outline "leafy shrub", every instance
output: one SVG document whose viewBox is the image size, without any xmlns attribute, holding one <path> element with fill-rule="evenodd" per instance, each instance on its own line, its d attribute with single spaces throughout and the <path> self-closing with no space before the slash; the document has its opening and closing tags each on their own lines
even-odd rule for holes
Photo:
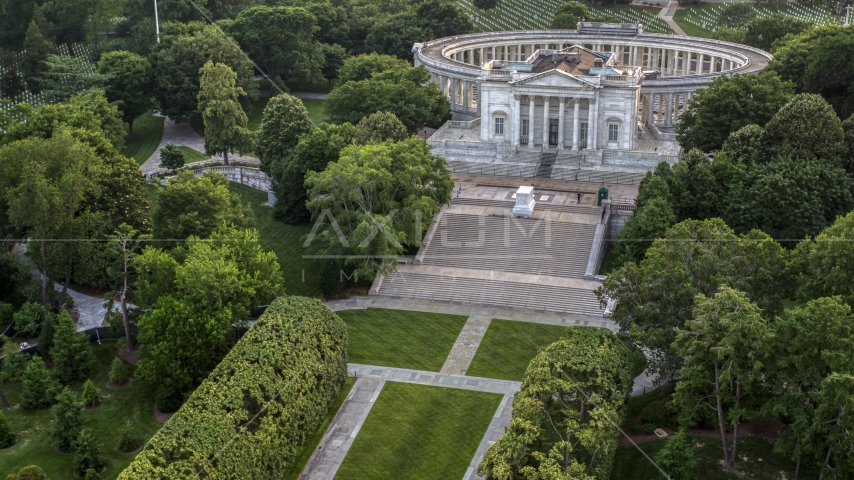
<svg viewBox="0 0 854 480">
<path fill-rule="evenodd" d="M 99 391 L 92 381 L 91 379 L 87 379 L 84 385 L 81 396 L 81 400 L 85 406 L 89 407 L 93 407 L 101 403 L 101 395 Z"/>
<path fill-rule="evenodd" d="M 102 480 L 102 477 L 97 473 L 95 469 L 88 469 L 84 478 L 84 480 Z"/>
<path fill-rule="evenodd" d="M 115 384 L 120 384 L 128 380 L 130 376 L 130 365 L 119 357 L 115 357 L 111 365 L 110 372 L 110 378 Z"/>
<path fill-rule="evenodd" d="M 54 403 L 56 394 L 59 388 L 58 384 L 47 369 L 41 357 L 35 355 L 28 364 L 23 376 L 23 390 L 22 394 L 23 406 L 28 409 L 37 409 L 49 406 Z"/>
<path fill-rule="evenodd" d="M 160 150 L 160 161 L 161 159 L 160 167 L 161 167 L 173 170 L 183 167 L 185 163 L 185 158 L 183 153 L 177 146 L 170 142 L 168 142 Z"/>
<path fill-rule="evenodd" d="M 207 465 L 206 477 L 214 478 L 242 478 L 265 479 L 277 478 L 277 472 L 289 472 L 296 457 L 323 418 L 344 382 L 347 370 L 347 336 L 345 324 L 318 300 L 299 297 L 286 297 L 275 300 L 257 322 L 197 389 L 171 420 L 153 437 L 131 465 L 120 474 L 119 478 L 139 480 L 182 477 Z M 252 427 L 234 436 L 256 414 Z M 209 465 L 209 460 L 215 454 L 219 455 L 215 464 Z"/>
<path fill-rule="evenodd" d="M 14 315 L 14 307 L 8 303 L 0 302 L 0 326 L 4 327 L 12 322 Z"/>
<path fill-rule="evenodd" d="M 49 478 L 45 472 L 39 467 L 35 465 L 31 465 L 23 468 L 16 474 L 12 474 L 6 477 L 6 480 L 49 480 Z"/>
<path fill-rule="evenodd" d="M 0 413 L 0 448 L 7 448 L 11 446 L 15 443 L 15 437 L 16 435 L 12 428 L 11 424 L 8 418 L 4 413 Z"/>
<path fill-rule="evenodd" d="M 127 419 L 119 431 L 120 435 L 119 450 L 123 452 L 131 452 L 137 449 L 142 444 L 136 433 L 136 427 L 131 420 Z"/>
<path fill-rule="evenodd" d="M 74 473 L 79 476 L 88 475 L 88 471 L 96 472 L 105 466 L 105 460 L 100 450 L 100 446 L 89 429 L 82 429 L 79 434 L 75 443 L 76 453 L 74 461 Z"/>
<path fill-rule="evenodd" d="M 37 335 L 46 316 L 51 316 L 52 314 L 46 307 L 38 303 L 32 302 L 26 302 L 17 313 L 14 314 L 14 327 L 18 334 L 24 337 L 33 337 Z"/>
</svg>

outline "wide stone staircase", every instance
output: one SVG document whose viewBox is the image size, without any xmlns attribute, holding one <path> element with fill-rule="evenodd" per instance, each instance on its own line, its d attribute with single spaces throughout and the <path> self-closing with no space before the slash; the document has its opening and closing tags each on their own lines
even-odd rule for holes
<svg viewBox="0 0 854 480">
<path fill-rule="evenodd" d="M 537 178 L 542 178 L 549 179 L 551 176 L 552 168 L 554 167 L 557 155 L 557 151 L 551 151 L 545 150 L 541 153 L 535 176 Z"/>
<path fill-rule="evenodd" d="M 480 198 L 456 198 L 442 215 L 428 244 L 420 264 L 402 265 L 398 271 L 385 277 L 376 292 L 380 295 L 429 300 L 601 316 L 603 310 L 593 292 L 599 282 L 584 278 L 602 208 L 570 204 L 537 203 L 533 218 L 516 218 L 511 212 L 514 201 Z"/>
</svg>

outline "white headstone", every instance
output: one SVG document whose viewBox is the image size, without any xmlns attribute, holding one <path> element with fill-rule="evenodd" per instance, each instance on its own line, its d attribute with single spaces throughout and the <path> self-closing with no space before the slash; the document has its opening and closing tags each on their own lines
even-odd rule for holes
<svg viewBox="0 0 854 480">
<path fill-rule="evenodd" d="M 534 193 L 533 195 L 534 187 L 530 186 L 520 186 L 515 195 L 516 203 L 512 211 L 514 214 L 521 215 L 531 215 L 535 206 Z"/>
</svg>

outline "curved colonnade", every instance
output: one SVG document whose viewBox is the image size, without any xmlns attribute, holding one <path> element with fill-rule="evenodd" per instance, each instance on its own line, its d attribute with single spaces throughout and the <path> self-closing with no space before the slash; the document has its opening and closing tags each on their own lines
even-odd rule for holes
<svg viewBox="0 0 854 480">
<path fill-rule="evenodd" d="M 508 74 L 503 71 L 488 70 L 481 67 L 487 62 L 494 60 L 505 62 L 523 62 L 537 50 L 558 50 L 575 45 L 582 46 L 594 52 L 615 52 L 617 64 L 641 69 L 638 119 L 642 124 L 673 127 L 694 93 L 721 75 L 755 73 L 765 68 L 772 57 L 769 53 L 752 47 L 710 39 L 661 34 L 640 33 L 632 36 L 581 33 L 577 30 L 552 30 L 548 31 L 515 31 L 472 34 L 445 38 L 414 45 L 415 65 L 424 65 L 431 74 L 431 79 L 449 99 L 456 120 L 465 119 L 472 120 L 481 116 L 481 107 L 478 97 L 479 85 L 493 76 Z M 571 103 L 573 99 L 560 97 L 561 102 Z"/>
</svg>

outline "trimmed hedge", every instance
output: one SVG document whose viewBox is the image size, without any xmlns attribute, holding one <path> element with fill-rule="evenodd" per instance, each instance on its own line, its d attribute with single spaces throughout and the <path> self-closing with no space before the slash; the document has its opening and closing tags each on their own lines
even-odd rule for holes
<svg viewBox="0 0 854 480">
<path fill-rule="evenodd" d="M 198 478 L 217 479 L 277 479 L 286 476 L 309 436 L 313 434 L 343 385 L 347 372 L 347 333 L 345 323 L 318 300 L 301 297 L 285 297 L 275 300 L 261 317 L 177 412 L 149 442 L 135 460 L 119 476 L 120 480 L 172 479 L 193 477 L 204 468 Z M 244 427 L 257 413 L 257 417 L 249 426 Z"/>
</svg>

